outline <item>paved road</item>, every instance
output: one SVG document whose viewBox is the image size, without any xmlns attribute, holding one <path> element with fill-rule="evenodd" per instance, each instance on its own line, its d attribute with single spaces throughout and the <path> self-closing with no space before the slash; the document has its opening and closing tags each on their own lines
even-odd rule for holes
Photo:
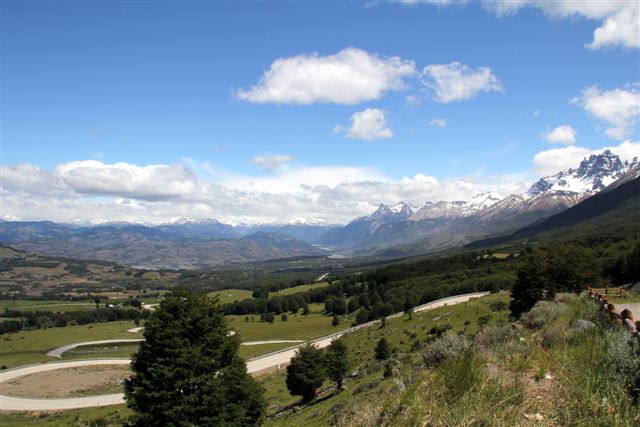
<svg viewBox="0 0 640 427">
<path fill-rule="evenodd" d="M 46 355 L 50 357 L 62 358 L 63 354 L 68 351 L 82 346 L 99 345 L 116 344 L 137 343 L 145 340 L 143 339 L 112 339 L 110 340 L 103 340 L 86 342 L 82 342 L 71 344 L 49 351 Z"/>
<path fill-rule="evenodd" d="M 52 399 L 31 399 L 0 395 L 0 411 L 27 411 L 50 410 L 60 410 L 112 405 L 123 403 L 123 393 L 117 393 L 114 394 L 72 398 Z M 0 373 L 0 385 L 4 382 L 21 376 L 58 369 L 97 365 L 128 365 L 131 360 L 123 359 L 109 359 L 97 360 L 84 360 L 34 365 L 6 371 Z"/>
<path fill-rule="evenodd" d="M 103 406 L 123 403 L 123 394 L 112 394 L 78 398 L 56 399 L 26 399 L 0 395 L 0 411 L 57 410 L 98 406 Z M 127 364 L 131 361 L 124 359 L 103 359 L 101 360 L 87 360 L 42 364 L 13 369 L 0 373 L 0 387 L 2 382 L 28 374 L 70 367 L 111 364 Z M 248 372 L 255 375 L 283 367 L 287 364 L 294 355 L 298 346 L 250 359 L 247 363 Z M 487 295 L 488 292 L 460 295 L 446 298 L 414 308 L 414 312 L 421 312 L 448 305 L 452 305 L 464 302 Z M 373 321 L 321 338 L 311 341 L 315 345 L 320 348 L 328 346 L 332 340 L 336 339 L 343 335 L 375 325 L 379 321 Z M 401 317 L 404 313 L 397 313 L 387 318 Z M 83 345 L 79 343 L 71 346 Z"/>
</svg>

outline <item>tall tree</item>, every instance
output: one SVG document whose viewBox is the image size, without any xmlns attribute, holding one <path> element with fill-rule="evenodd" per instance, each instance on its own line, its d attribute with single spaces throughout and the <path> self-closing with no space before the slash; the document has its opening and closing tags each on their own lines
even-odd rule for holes
<svg viewBox="0 0 640 427">
<path fill-rule="evenodd" d="M 198 296 L 186 291 L 175 291 L 164 299 L 152 316 L 145 323 L 144 341 L 132 360 L 132 376 L 125 381 L 125 401 L 134 412 L 129 424 L 136 426 L 196 425 L 201 426 L 251 426 L 260 424 L 265 413 L 265 403 L 260 386 L 247 374 L 245 362 L 238 356 L 238 337 L 229 335 L 226 321 L 218 305 L 203 296 Z"/>
<path fill-rule="evenodd" d="M 319 349 L 311 344 L 308 344 L 299 348 L 296 352 L 287 368 L 286 386 L 292 395 L 300 395 L 306 403 L 315 397 L 316 391 L 323 383 L 325 374 L 324 367 L 324 358 L 322 350 Z"/>
<path fill-rule="evenodd" d="M 325 368 L 329 379 L 336 383 L 337 392 L 342 389 L 343 382 L 347 375 L 350 368 L 350 362 L 348 356 L 348 350 L 343 340 L 338 339 L 331 342 L 326 351 L 325 358 Z"/>
</svg>

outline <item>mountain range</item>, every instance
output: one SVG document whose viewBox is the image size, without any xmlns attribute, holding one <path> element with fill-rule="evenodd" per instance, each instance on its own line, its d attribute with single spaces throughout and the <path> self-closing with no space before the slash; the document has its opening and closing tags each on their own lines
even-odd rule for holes
<svg viewBox="0 0 640 427">
<path fill-rule="evenodd" d="M 371 251 L 418 242 L 412 249 L 426 252 L 458 245 L 489 236 L 509 232 L 569 208 L 586 199 L 618 181 L 634 175 L 640 170 L 640 163 L 637 158 L 630 162 L 622 162 L 618 156 L 608 150 L 583 160 L 577 168 L 573 168 L 542 178 L 521 194 L 513 194 L 503 197 L 494 193 L 481 193 L 467 201 L 450 201 L 428 202 L 418 206 L 401 203 L 392 206 L 382 205 L 371 215 L 358 218 L 341 228 L 329 231 L 317 241 L 325 246 L 342 249 L 359 250 L 367 249 Z"/>
<path fill-rule="evenodd" d="M 155 225 L 115 222 L 86 226 L 39 221 L 28 222 L 0 221 L 0 241 L 21 249 L 49 255 L 116 261 L 140 266 L 178 268 L 198 268 L 218 266 L 222 264 L 304 256 L 328 255 L 327 251 L 344 254 L 398 256 L 431 252 L 501 235 L 507 235 L 577 205 L 595 195 L 636 178 L 640 173 L 640 163 L 637 158 L 630 162 L 623 162 L 609 150 L 582 160 L 579 166 L 539 179 L 525 193 L 504 196 L 494 193 L 482 193 L 466 201 L 428 201 L 418 206 L 401 202 L 394 205 L 382 204 L 370 215 L 357 218 L 344 226 L 302 222 L 288 224 L 234 225 L 225 224 L 213 219 L 196 219 L 181 217 L 165 224 Z"/>
</svg>

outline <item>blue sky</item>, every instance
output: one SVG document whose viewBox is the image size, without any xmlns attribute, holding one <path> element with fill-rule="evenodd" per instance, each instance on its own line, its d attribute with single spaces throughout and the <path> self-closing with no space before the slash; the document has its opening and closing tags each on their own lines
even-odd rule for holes
<svg viewBox="0 0 640 427">
<path fill-rule="evenodd" d="M 437 4 L 370 3 L 204 2 L 52 2 L 2 2 L 2 214 L 5 218 L 71 220 L 145 220 L 159 223 L 181 215 L 207 216 L 227 221 L 288 221 L 313 218 L 338 223 L 371 211 L 378 203 L 468 197 L 479 191 L 518 192 L 538 176 L 575 165 L 584 156 L 603 147 L 618 147 L 624 157 L 640 154 L 638 128 L 640 65 L 637 2 L 541 2 L 530 0 L 515 8 L 514 3 L 444 2 Z"/>
</svg>

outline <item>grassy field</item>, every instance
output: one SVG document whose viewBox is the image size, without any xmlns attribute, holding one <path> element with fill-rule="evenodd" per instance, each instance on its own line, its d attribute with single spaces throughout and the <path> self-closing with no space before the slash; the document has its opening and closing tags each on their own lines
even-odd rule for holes
<svg viewBox="0 0 640 427">
<path fill-rule="evenodd" d="M 289 288 L 283 289 L 277 292 L 270 292 L 269 297 L 283 296 L 295 294 L 313 289 L 320 288 L 330 285 L 328 282 L 319 282 L 317 283 L 309 284 L 305 284 Z"/>
<path fill-rule="evenodd" d="M 295 339 L 306 340 L 321 337 L 350 327 L 353 320 L 352 316 L 344 316 L 340 324 L 336 327 L 331 325 L 332 317 L 322 315 L 323 305 L 319 304 L 310 304 L 311 314 L 305 316 L 300 313 L 296 314 L 287 314 L 288 320 L 283 322 L 280 317 L 276 315 L 274 323 L 260 322 L 257 315 L 253 316 L 254 322 L 249 321 L 245 321 L 247 316 L 238 316 L 234 315 L 226 316 L 229 321 L 229 326 L 239 332 L 241 341 L 249 341 L 275 339 Z M 252 319 L 251 314 L 247 318 Z"/>
<path fill-rule="evenodd" d="M 394 386 L 393 379 L 383 380 L 382 375 L 383 364 L 375 360 L 373 348 L 379 339 L 385 337 L 393 349 L 394 355 L 400 362 L 399 366 L 406 363 L 406 369 L 411 370 L 414 362 L 408 355 L 427 338 L 429 329 L 437 325 L 451 324 L 453 332 L 475 333 L 480 327 L 478 319 L 485 316 L 490 324 L 508 319 L 508 312 L 493 312 L 488 307 L 493 303 L 499 301 L 508 302 L 508 292 L 489 296 L 457 305 L 438 308 L 431 311 L 413 314 L 411 321 L 405 316 L 389 321 L 384 328 L 373 327 L 344 337 L 354 364 L 365 375 L 349 383 L 346 391 L 335 396 L 331 393 L 315 401 L 309 410 L 266 421 L 265 426 L 289 426 L 293 425 L 320 426 L 331 425 L 334 408 L 339 408 L 351 402 L 366 400 L 367 396 L 386 393 Z M 285 384 L 286 372 L 282 371 L 260 378 L 260 382 L 266 390 L 266 397 L 270 407 L 269 415 L 274 415 L 278 409 L 296 403 L 300 398 L 290 395 Z M 324 386 L 331 385 L 327 381 Z"/>
<path fill-rule="evenodd" d="M 59 312 L 74 311 L 83 311 L 95 309 L 95 304 L 87 300 L 83 301 L 74 301 L 52 300 L 41 301 L 31 300 L 0 300 L 0 313 L 4 311 L 5 308 L 23 311 L 55 311 Z"/>
<path fill-rule="evenodd" d="M 42 427 L 81 427 L 88 426 L 94 427 L 101 426 L 119 426 L 124 424 L 131 411 L 124 405 L 119 405 L 96 408 L 80 409 L 55 412 L 4 413 L 0 413 L 0 425 L 3 427 L 22 427 L 26 425 Z"/>
<path fill-rule="evenodd" d="M 252 291 L 248 290 L 234 289 L 224 289 L 226 290 L 212 292 L 207 295 L 213 298 L 217 296 L 221 305 L 249 298 L 252 298 Z"/>
<path fill-rule="evenodd" d="M 135 326 L 133 321 L 119 321 L 115 322 L 99 323 L 94 324 L 70 326 L 62 328 L 53 328 L 19 332 L 0 336 L 0 366 L 13 367 L 28 364 L 44 362 L 56 360 L 46 356 L 46 352 L 55 348 L 75 342 L 122 338 L 137 338 L 141 335 L 127 332 L 127 330 Z"/>
</svg>

